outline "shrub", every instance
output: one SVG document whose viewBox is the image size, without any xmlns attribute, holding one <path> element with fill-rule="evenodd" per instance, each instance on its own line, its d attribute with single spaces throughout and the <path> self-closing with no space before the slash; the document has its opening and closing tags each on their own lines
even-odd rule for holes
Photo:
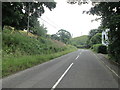
<svg viewBox="0 0 120 90">
<path fill-rule="evenodd" d="M 90 40 L 90 43 L 89 43 L 91 46 L 95 44 L 101 44 L 102 42 L 101 38 L 102 40 L 101 36 L 102 38 L 102 34 L 100 33 L 95 34 Z"/>
<path fill-rule="evenodd" d="M 100 53 L 107 54 L 107 46 L 100 44 L 95 44 L 94 46 L 93 44 L 93 49 L 95 52 Z"/>
</svg>

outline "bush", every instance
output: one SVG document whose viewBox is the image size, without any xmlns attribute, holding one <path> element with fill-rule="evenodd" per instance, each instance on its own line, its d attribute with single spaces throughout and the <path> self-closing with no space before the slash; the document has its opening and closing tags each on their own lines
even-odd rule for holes
<svg viewBox="0 0 120 90">
<path fill-rule="evenodd" d="M 93 46 L 93 50 L 98 53 L 108 54 L 107 53 L 107 47 L 104 45 L 100 44 L 96 44 L 94 45 Z"/>
<path fill-rule="evenodd" d="M 95 44 L 101 44 L 102 42 L 101 38 L 102 40 L 101 36 L 102 38 L 102 34 L 100 33 L 98 33 L 96 34 L 91 38 L 89 43 L 91 46 Z"/>
</svg>

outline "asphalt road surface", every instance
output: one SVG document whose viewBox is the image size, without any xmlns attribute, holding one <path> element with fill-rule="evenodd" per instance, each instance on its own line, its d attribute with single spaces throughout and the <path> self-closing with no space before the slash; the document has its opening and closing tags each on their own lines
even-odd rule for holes
<svg viewBox="0 0 120 90">
<path fill-rule="evenodd" d="M 114 79 L 114 76 L 112 72 L 98 59 L 94 53 L 89 50 L 80 49 L 80 50 L 67 54 L 57 58 L 44 63 L 33 67 L 20 72 L 5 78 L 2 81 L 2 87 L 5 88 L 51 88 L 51 90 L 53 90 L 56 88 L 118 88 L 119 85 L 118 84 L 117 80 Z"/>
</svg>

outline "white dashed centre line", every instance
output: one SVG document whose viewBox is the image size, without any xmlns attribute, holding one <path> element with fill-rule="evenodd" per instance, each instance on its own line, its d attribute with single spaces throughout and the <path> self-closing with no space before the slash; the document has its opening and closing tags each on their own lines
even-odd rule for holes
<svg viewBox="0 0 120 90">
<path fill-rule="evenodd" d="M 70 64 L 70 65 L 60 78 L 58 80 L 51 89 L 52 90 L 54 90 L 56 87 L 60 82 L 69 70 L 72 66 L 73 64 L 74 63 Z"/>
<path fill-rule="evenodd" d="M 78 55 L 75 60 L 79 58 L 79 55 Z"/>
</svg>

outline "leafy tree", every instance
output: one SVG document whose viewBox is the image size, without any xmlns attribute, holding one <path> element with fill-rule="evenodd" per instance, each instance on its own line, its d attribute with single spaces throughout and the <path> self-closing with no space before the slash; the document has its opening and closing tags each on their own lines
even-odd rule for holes
<svg viewBox="0 0 120 90">
<path fill-rule="evenodd" d="M 72 37 L 70 33 L 70 32 L 67 31 L 63 29 L 62 29 L 58 31 L 57 34 L 57 36 L 61 39 L 59 40 L 65 43 L 69 43 L 70 38 Z"/>
<path fill-rule="evenodd" d="M 22 11 L 23 7 L 22 3 L 16 2 L 12 3 L 14 2 L 3 2 L 2 5 L 2 27 L 3 29 L 4 25 L 17 26 L 19 26 L 22 18 L 23 18 L 24 15 Z"/>
<path fill-rule="evenodd" d="M 33 20 L 36 18 L 36 21 L 38 17 L 39 17 L 45 12 L 44 7 L 44 6 L 50 9 L 51 10 L 56 7 L 56 3 L 54 2 L 3 2 L 2 5 L 2 17 L 3 15 L 2 20 L 2 28 L 5 26 L 3 25 L 7 25 L 12 26 L 18 29 L 23 29 L 24 27 L 24 30 L 27 26 L 28 15 L 30 15 L 30 21 L 30 26 L 33 26 L 33 22 L 31 22 Z"/>
<path fill-rule="evenodd" d="M 96 35 L 98 33 L 102 33 L 102 28 L 100 27 L 97 29 L 93 29 L 89 31 L 89 33 L 87 43 L 87 47 L 91 48 L 90 47 L 94 44 L 91 44 L 94 42 L 91 41 L 93 36 L 95 39 L 94 35 Z"/>
<path fill-rule="evenodd" d="M 39 36 L 46 36 L 47 32 L 47 28 L 44 27 L 44 25 L 40 25 L 38 20 L 37 22 L 36 20 L 36 23 L 35 21 L 33 25 L 35 26 L 31 27 L 30 32 Z"/>
<path fill-rule="evenodd" d="M 89 14 L 101 16 L 102 23 L 102 27 L 103 27 L 110 30 L 109 32 L 108 39 L 109 37 L 109 42 L 108 49 L 109 51 L 108 52 L 110 56 L 116 59 L 116 61 L 120 63 L 120 59 L 119 61 L 120 55 L 120 36 L 119 38 L 120 34 L 120 2 L 98 2 L 98 3 L 96 2 L 91 3 L 93 4 L 93 7 L 88 11 L 85 13 Z M 72 5 L 73 4 L 78 3 L 83 3 L 79 1 L 73 1 Z M 68 4 L 69 3 L 71 2 L 68 0 Z"/>
<path fill-rule="evenodd" d="M 102 2 L 95 4 L 96 5 L 92 8 L 91 9 L 89 12 L 89 13 L 94 15 L 95 14 L 99 16 L 101 16 L 102 21 L 102 25 L 103 27 L 108 29 L 110 30 L 108 34 L 109 35 L 108 39 L 109 37 L 109 43 L 108 48 L 109 52 L 108 52 L 110 56 L 114 57 L 116 60 L 116 61 L 120 63 L 120 59 L 119 61 L 120 55 L 120 7 L 119 9 L 120 3 L 118 2 Z"/>
<path fill-rule="evenodd" d="M 51 39 L 54 39 L 59 41 L 61 39 L 56 35 L 58 34 L 52 34 L 51 37 Z"/>
<path fill-rule="evenodd" d="M 94 35 L 90 40 L 90 46 L 93 46 L 95 44 L 101 44 L 102 42 L 102 34 L 100 33 L 98 33 Z"/>
</svg>

